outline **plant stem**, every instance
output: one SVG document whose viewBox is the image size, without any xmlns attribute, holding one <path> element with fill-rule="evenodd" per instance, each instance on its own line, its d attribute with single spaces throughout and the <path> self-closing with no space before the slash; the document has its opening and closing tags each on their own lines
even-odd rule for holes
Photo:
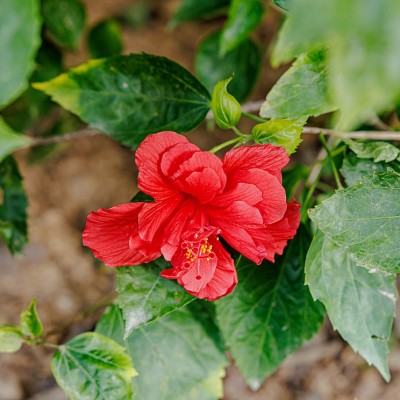
<svg viewBox="0 0 400 400">
<path fill-rule="evenodd" d="M 321 133 L 320 138 L 320 139 L 324 148 L 326 152 L 332 168 L 334 176 L 338 189 L 343 189 L 337 169 L 333 159 L 328 145 L 324 136 Z"/>
<path fill-rule="evenodd" d="M 241 137 L 235 137 L 235 138 L 221 144 L 216 146 L 209 150 L 209 152 L 214 153 L 215 153 L 224 148 L 237 143 L 242 142 L 243 142 L 243 138 Z"/>
<path fill-rule="evenodd" d="M 255 115 L 250 113 L 242 112 L 242 115 L 249 118 L 261 123 L 264 123 L 268 121 L 264 119 Z"/>
</svg>

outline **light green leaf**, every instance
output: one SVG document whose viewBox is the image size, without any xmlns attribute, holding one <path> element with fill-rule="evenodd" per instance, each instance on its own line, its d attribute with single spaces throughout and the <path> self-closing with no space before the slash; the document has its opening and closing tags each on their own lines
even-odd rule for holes
<svg viewBox="0 0 400 400">
<path fill-rule="evenodd" d="M 303 127 L 307 120 L 306 116 L 294 119 L 272 120 L 265 123 L 258 124 L 254 126 L 251 133 L 256 143 L 270 143 L 275 145 L 284 147 L 286 151 L 289 155 L 295 152 L 298 146 L 302 141 L 301 136 Z"/>
<path fill-rule="evenodd" d="M 262 106 L 260 111 L 260 115 L 265 118 L 279 119 L 288 118 L 297 118 L 303 116 L 316 116 L 333 111 L 337 108 L 336 104 L 332 101 L 327 81 L 327 67 L 325 61 L 325 57 L 323 51 L 314 51 L 307 54 L 303 54 L 295 61 L 290 69 L 284 74 L 281 77 L 268 94 L 266 100 Z"/>
<path fill-rule="evenodd" d="M 28 201 L 22 183 L 22 178 L 19 172 L 18 167 L 15 161 L 12 157 L 8 157 L 4 161 L 0 163 L 0 188 L 3 194 L 2 199 L 2 204 L 0 204 L 0 236 L 5 242 L 12 254 L 17 253 L 21 253 L 27 241 L 27 211 Z"/>
<path fill-rule="evenodd" d="M 88 48 L 90 53 L 93 58 L 109 57 L 121 53 L 123 49 L 123 41 L 121 29 L 117 21 L 113 19 L 108 19 L 97 24 L 89 32 L 87 40 Z"/>
<path fill-rule="evenodd" d="M 356 265 L 354 261 L 340 248 L 321 232 L 317 231 L 307 256 L 306 265 L 306 281 L 315 300 L 321 301 L 324 305 L 333 326 L 351 346 L 355 351 L 360 353 L 369 364 L 373 364 L 387 381 L 391 380 L 388 366 L 389 342 L 393 322 L 397 294 L 394 276 L 390 276 L 380 273 L 370 273 L 365 269 Z"/>
<path fill-rule="evenodd" d="M 225 340 L 234 358 L 236 364 L 253 390 L 258 389 L 267 376 L 273 373 L 287 356 L 313 336 L 321 325 L 323 317 L 323 310 L 320 304 L 314 302 L 307 288 L 304 284 L 304 263 L 310 240 L 309 235 L 305 229 L 301 228 L 294 239 L 289 244 L 283 256 L 277 259 L 275 264 L 264 262 L 260 267 L 248 260 L 241 258 L 237 266 L 238 278 L 238 285 L 232 294 L 216 302 L 217 310 L 217 318 Z"/>
<path fill-rule="evenodd" d="M 0 352 L 10 352 L 10 353 L 18 351 L 21 348 L 23 341 L 21 333 L 18 329 L 12 326 L 0 326 Z"/>
<path fill-rule="evenodd" d="M 35 84 L 34 87 L 50 95 L 54 100 L 92 126 L 103 131 L 112 137 L 131 147 L 136 147 L 148 134 L 166 130 L 176 131 L 182 133 L 191 130 L 203 121 L 209 109 L 210 95 L 195 77 L 182 67 L 167 58 L 145 54 L 115 56 L 107 59 L 92 60 L 48 82 Z"/>
<path fill-rule="evenodd" d="M 200 44 L 196 53 L 195 65 L 196 73 L 200 80 L 210 92 L 218 82 L 231 76 L 235 76 L 229 86 L 230 93 L 240 102 L 244 100 L 250 93 L 253 88 L 258 77 L 261 64 L 261 53 L 259 48 L 255 42 L 249 39 L 245 39 L 232 50 L 222 57 L 215 56 L 220 53 L 220 45 L 221 31 L 217 31 L 206 37 Z"/>
<path fill-rule="evenodd" d="M 132 377 L 137 374 L 132 365 L 130 358 L 125 354 L 125 349 L 113 340 L 97 333 L 87 332 L 75 337 L 61 347 L 54 355 L 51 364 L 52 371 L 57 382 L 70 400 L 101 400 L 120 399 L 129 400 L 133 398 Z"/>
<path fill-rule="evenodd" d="M 390 143 L 381 141 L 359 142 L 349 139 L 345 139 L 344 141 L 350 148 L 360 158 L 373 159 L 375 163 L 383 161 L 387 163 L 392 161 L 399 157 L 400 151 L 398 148 Z"/>
<path fill-rule="evenodd" d="M 290 5 L 292 0 L 273 0 L 273 3 L 279 7 L 284 10 L 289 10 Z"/>
<path fill-rule="evenodd" d="M 37 312 L 36 303 L 36 299 L 33 299 L 29 307 L 25 310 L 21 312 L 20 319 L 20 330 L 24 336 L 29 336 L 38 337 L 42 335 L 43 331 L 43 327 Z"/>
<path fill-rule="evenodd" d="M 221 129 L 230 129 L 237 124 L 241 117 L 241 107 L 239 103 L 232 95 L 227 92 L 227 87 L 232 78 L 233 77 L 228 78 L 228 79 L 218 82 L 215 87 L 212 95 L 211 106 L 215 121 Z"/>
<path fill-rule="evenodd" d="M 215 343 L 211 337 L 209 330 L 217 328 L 209 326 L 208 330 L 187 308 L 181 308 L 145 326 L 141 326 L 134 331 L 124 343 L 139 374 L 133 381 L 135 392 L 135 399 L 140 400 L 156 399 L 171 400 L 216 400 L 222 398 L 223 394 L 222 379 L 225 374 L 224 368 L 228 364 L 223 352 Z M 121 341 L 123 336 L 124 329 L 122 315 L 115 305 L 103 317 L 96 329 L 101 333 Z"/>
<path fill-rule="evenodd" d="M 0 115 L 0 163 L 9 155 L 16 150 L 30 146 L 32 140 L 27 136 L 20 134 L 18 134 L 9 127 L 5 122 Z"/>
<path fill-rule="evenodd" d="M 165 279 L 160 276 L 160 271 L 169 267 L 169 263 L 160 259 L 141 266 L 137 266 L 121 268 L 117 268 L 117 287 L 119 304 L 123 312 L 126 325 L 126 329 L 125 336 L 129 336 L 134 329 L 141 325 L 155 320 L 175 310 L 184 306 L 195 299 L 194 297 L 189 294 L 175 281 Z"/>
<path fill-rule="evenodd" d="M 328 48 L 329 81 L 332 88 L 334 102 L 339 106 L 341 113 L 338 127 L 342 129 L 352 129 L 360 123 L 369 119 L 371 115 L 385 110 L 397 100 L 400 94 L 400 66 L 399 62 L 400 44 L 398 38 L 400 34 L 400 2 L 393 0 L 372 1 L 358 0 L 351 1 L 339 0 L 326 2 L 318 0 L 297 0 L 292 2 L 288 16 L 281 30 L 273 56 L 274 63 L 287 61 L 303 52 L 322 46 Z M 302 94 L 307 97 L 307 91 Z"/>
<path fill-rule="evenodd" d="M 86 16 L 85 8 L 80 0 L 41 0 L 42 4 L 42 13 L 45 25 L 56 42 L 68 48 L 75 49 L 77 46 L 85 24 Z"/>
<path fill-rule="evenodd" d="M 36 52 L 40 44 L 40 32 L 41 24 L 39 12 L 39 0 L 0 0 L 0 52 L 1 56 L 0 69 L 0 110 L 9 104 L 21 94 L 27 86 L 29 77 L 35 66 L 34 61 Z"/>
<path fill-rule="evenodd" d="M 321 204 L 309 212 L 310 217 L 321 231 L 331 239 L 359 265 L 374 271 L 379 270 L 383 272 L 400 272 L 400 249 L 398 239 L 400 235 L 400 204 L 399 200 L 400 176 L 395 171 L 378 173 L 365 177 L 353 186 L 339 191 Z"/>
<path fill-rule="evenodd" d="M 262 20 L 264 13 L 264 8 L 261 0 L 232 0 L 229 10 L 228 19 L 224 25 L 221 37 L 220 50 L 220 55 L 223 56 L 236 47 L 241 42 L 246 39 L 253 30 Z"/>
</svg>

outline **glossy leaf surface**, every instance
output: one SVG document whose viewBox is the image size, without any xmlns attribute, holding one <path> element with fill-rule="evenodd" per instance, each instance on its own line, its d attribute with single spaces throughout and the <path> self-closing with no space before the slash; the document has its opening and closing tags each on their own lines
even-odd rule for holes
<svg viewBox="0 0 400 400">
<path fill-rule="evenodd" d="M 31 139 L 27 136 L 15 133 L 6 123 L 0 116 L 0 163 L 9 155 L 16 150 L 27 147 L 31 144 Z"/>
</svg>

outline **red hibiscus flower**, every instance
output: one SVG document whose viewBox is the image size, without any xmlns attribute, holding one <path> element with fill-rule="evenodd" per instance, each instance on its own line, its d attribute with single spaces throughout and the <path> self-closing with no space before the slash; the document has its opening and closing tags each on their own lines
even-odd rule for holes
<svg viewBox="0 0 400 400">
<path fill-rule="evenodd" d="M 86 227 L 83 233 L 83 243 L 92 250 L 93 254 L 107 265 L 114 267 L 146 263 L 163 255 L 174 266 L 161 272 L 162 277 L 176 280 L 192 295 L 210 300 L 215 300 L 231 292 L 237 283 L 237 276 L 232 258 L 219 241 L 219 236 L 246 257 L 258 264 L 264 259 L 274 261 L 274 254 L 281 254 L 288 241 L 295 235 L 300 220 L 299 205 L 295 200 L 287 204 L 285 191 L 281 183 L 281 169 L 290 161 L 284 149 L 269 144 L 245 146 L 229 151 L 222 160 L 213 154 L 201 150 L 183 136 L 173 132 L 162 132 L 147 136 L 136 152 L 136 161 L 139 171 L 138 181 L 139 189 L 153 197 L 155 201 L 151 203 L 128 203 L 91 213 L 88 217 Z"/>
</svg>

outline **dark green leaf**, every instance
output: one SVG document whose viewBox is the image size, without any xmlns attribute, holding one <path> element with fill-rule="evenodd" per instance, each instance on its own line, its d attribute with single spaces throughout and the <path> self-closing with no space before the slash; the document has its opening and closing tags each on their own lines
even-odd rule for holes
<svg viewBox="0 0 400 400">
<path fill-rule="evenodd" d="M 394 276 L 387 276 L 381 273 L 369 273 L 366 269 L 357 266 L 351 258 L 327 237 L 318 230 L 307 255 L 306 266 L 306 281 L 315 300 L 320 300 L 324 305 L 332 324 L 355 351 L 360 353 L 369 363 L 375 365 L 387 382 L 390 378 L 388 366 L 389 341 L 393 322 L 397 294 Z"/>
<path fill-rule="evenodd" d="M 56 42 L 68 48 L 75 49 L 78 43 L 85 24 L 86 16 L 85 8 L 80 0 L 42 0 L 42 14 L 45 25 Z"/>
<path fill-rule="evenodd" d="M 148 325 L 140 327 L 134 331 L 125 342 L 127 350 L 139 374 L 134 380 L 135 399 L 140 400 L 158 399 L 169 400 L 216 400 L 222 398 L 222 379 L 225 374 L 224 367 L 228 364 L 224 354 L 216 345 L 205 328 L 188 309 L 183 308 L 163 317 Z M 115 306 L 104 315 L 97 328 L 99 332 L 119 340 L 123 337 L 124 327 L 120 311 Z"/>
<path fill-rule="evenodd" d="M 290 5 L 292 0 L 273 0 L 273 3 L 282 9 L 287 10 L 289 10 Z"/>
<path fill-rule="evenodd" d="M 340 0 L 327 2 L 318 0 L 296 0 L 291 3 L 290 12 L 280 33 L 273 57 L 275 63 L 289 60 L 293 57 L 321 45 L 329 49 L 328 55 L 329 77 L 332 87 L 334 101 L 339 107 L 341 111 L 339 127 L 343 129 L 351 129 L 372 116 L 392 107 L 392 103 L 398 99 L 400 94 L 400 71 L 399 64 L 400 42 L 398 38 L 400 34 L 400 3 L 396 0 L 369 1 L 359 0 Z M 302 94 L 307 97 L 307 91 Z"/>
<path fill-rule="evenodd" d="M 284 170 L 282 176 L 282 184 L 286 191 L 288 201 L 291 201 L 294 195 L 297 188 L 300 184 L 305 182 L 307 178 L 309 173 L 309 169 L 306 165 L 299 164 L 288 170 Z"/>
<path fill-rule="evenodd" d="M 141 191 L 138 191 L 131 200 L 131 202 L 154 202 L 154 199 L 149 195 Z"/>
<path fill-rule="evenodd" d="M 316 116 L 336 110 L 337 106 L 332 101 L 327 81 L 327 67 L 325 62 L 324 55 L 321 51 L 316 51 L 302 55 L 294 62 L 292 66 L 278 81 L 268 94 L 265 103 L 261 106 L 260 115 L 265 118 L 279 119 L 286 118 L 297 118 L 303 116 Z"/>
<path fill-rule="evenodd" d="M 10 352 L 10 353 L 18 351 L 21 348 L 23 341 L 21 333 L 18 329 L 12 326 L 0 326 L 0 352 Z"/>
<path fill-rule="evenodd" d="M 52 96 L 55 101 L 78 116 L 93 127 L 101 130 L 128 146 L 135 147 L 149 134 L 165 130 L 173 130 L 181 133 L 189 131 L 203 121 L 209 109 L 210 96 L 206 89 L 186 69 L 166 58 L 144 54 L 117 56 L 106 59 L 92 60 L 48 82 L 36 84 L 35 87 Z"/>
<path fill-rule="evenodd" d="M 2 0 L 0 4 L 0 52 L 1 56 L 0 69 L 0 109 L 11 103 L 27 87 L 28 79 L 34 68 L 34 61 L 35 55 L 40 43 L 40 29 L 39 0 Z"/>
<path fill-rule="evenodd" d="M 23 335 L 37 337 L 42 335 L 43 331 L 43 327 L 37 312 L 36 303 L 36 299 L 34 299 L 26 310 L 22 311 L 20 317 L 20 330 Z"/>
<path fill-rule="evenodd" d="M 289 155 L 295 152 L 298 146 L 302 141 L 301 136 L 303 128 L 307 120 L 306 116 L 300 118 L 292 119 L 272 120 L 254 126 L 251 133 L 256 143 L 270 143 L 275 145 L 284 147 L 286 151 Z"/>
<path fill-rule="evenodd" d="M 136 374 L 130 359 L 125 353 L 125 349 L 113 340 L 97 333 L 89 332 L 77 336 L 62 346 L 54 355 L 51 364 L 52 371 L 58 383 L 70 400 L 101 400 L 120 399 L 129 400 L 133 398 L 132 379 Z"/>
<path fill-rule="evenodd" d="M 375 163 L 383 161 L 387 163 L 399 158 L 400 150 L 395 146 L 390 143 L 381 141 L 359 142 L 349 139 L 343 141 L 349 146 L 352 151 L 356 153 L 359 158 L 373 159 Z"/>
<path fill-rule="evenodd" d="M 275 264 L 264 262 L 260 267 L 248 260 L 241 258 L 237 266 L 239 281 L 234 293 L 217 301 L 217 318 L 227 345 L 230 349 L 236 364 L 253 390 L 259 388 L 266 377 L 275 371 L 282 361 L 292 352 L 299 347 L 317 331 L 322 322 L 323 316 L 323 310 L 320 304 L 314 302 L 307 288 L 304 284 L 304 265 L 306 254 L 310 241 L 309 235 L 305 228 L 301 228 L 294 239 L 289 244 L 283 256 L 277 259 Z"/>
<path fill-rule="evenodd" d="M 170 24 L 174 27 L 179 24 L 188 21 L 197 20 L 206 18 L 214 16 L 220 14 L 227 9 L 227 8 L 231 0 L 182 0 L 180 6 L 176 12 Z"/>
<path fill-rule="evenodd" d="M 339 191 L 321 204 L 309 212 L 310 218 L 314 221 L 318 228 L 337 244 L 344 251 L 348 253 L 351 259 L 359 265 L 367 268 L 373 271 L 378 270 L 385 272 L 400 272 L 400 248 L 397 243 L 400 235 L 400 204 L 399 200 L 400 180 L 400 175 L 393 171 L 378 173 L 365 177 L 353 186 Z"/>
<path fill-rule="evenodd" d="M 26 211 L 28 203 L 27 198 L 22 183 L 22 178 L 18 171 L 18 167 L 15 161 L 12 157 L 7 157 L 0 165 L 0 190 L 2 190 L 2 204 L 0 204 L 0 237 L 4 240 L 12 254 L 22 252 L 23 248 L 27 241 L 27 215 Z"/>
<path fill-rule="evenodd" d="M 30 146 L 32 140 L 27 136 L 20 134 L 18 134 L 14 131 L 6 124 L 0 115 L 0 163 L 9 155 L 16 150 Z"/>
<path fill-rule="evenodd" d="M 89 51 L 92 57 L 95 58 L 107 57 L 119 54 L 123 51 L 123 42 L 121 30 L 119 25 L 114 19 L 109 19 L 99 23 L 90 30 L 87 40 Z"/>
<path fill-rule="evenodd" d="M 165 279 L 160 276 L 160 271 L 169 267 L 169 263 L 161 259 L 140 266 L 117 268 L 117 287 L 119 304 L 123 312 L 126 323 L 126 330 L 125 335 L 129 336 L 134 329 L 141 325 L 155 320 L 181 307 L 196 299 L 190 295 L 175 281 Z"/>
<path fill-rule="evenodd" d="M 246 39 L 249 35 L 262 20 L 264 12 L 264 8 L 261 0 L 232 0 L 229 10 L 228 17 L 221 34 L 220 43 L 220 54 L 223 56 L 233 49 L 241 42 Z"/>
<path fill-rule="evenodd" d="M 196 54 L 195 64 L 196 72 L 199 78 L 209 91 L 212 91 L 217 82 L 234 75 L 234 78 L 229 87 L 231 94 L 239 101 L 243 101 L 251 92 L 258 77 L 261 64 L 261 53 L 256 43 L 249 39 L 246 39 L 239 44 L 231 51 L 226 54 L 222 57 L 216 55 L 220 54 L 220 46 L 221 30 L 208 35 L 200 44 Z"/>
</svg>

